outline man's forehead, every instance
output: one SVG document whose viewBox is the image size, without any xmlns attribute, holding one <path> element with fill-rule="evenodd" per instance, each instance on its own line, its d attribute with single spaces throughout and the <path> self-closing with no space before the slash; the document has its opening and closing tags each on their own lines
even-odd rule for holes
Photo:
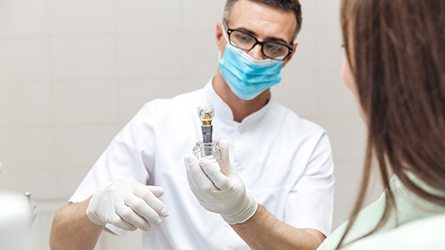
<svg viewBox="0 0 445 250">
<path fill-rule="evenodd" d="M 229 19 L 229 24 L 230 28 L 243 28 L 251 31 L 256 34 L 259 38 L 274 37 L 283 39 L 290 42 L 295 34 L 297 25 L 295 15 L 292 11 L 283 10 L 259 3 L 247 0 L 245 1 L 239 1 L 234 4 L 230 12 Z"/>
</svg>

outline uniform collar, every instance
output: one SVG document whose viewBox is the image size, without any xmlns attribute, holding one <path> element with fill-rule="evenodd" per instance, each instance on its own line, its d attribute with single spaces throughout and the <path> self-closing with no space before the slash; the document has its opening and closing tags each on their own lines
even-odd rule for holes
<svg viewBox="0 0 445 250">
<path fill-rule="evenodd" d="M 207 103 L 214 106 L 215 112 L 215 116 L 225 123 L 229 124 L 234 123 L 238 123 L 234 121 L 234 119 L 233 114 L 230 108 L 215 91 L 212 82 L 212 77 L 207 83 L 205 87 L 205 95 Z"/>
<path fill-rule="evenodd" d="M 248 116 L 241 122 L 234 121 L 233 113 L 229 106 L 224 101 L 216 92 L 213 86 L 212 82 L 213 78 L 211 78 L 207 83 L 205 87 L 205 93 L 206 99 L 208 103 L 214 106 L 216 118 L 219 118 L 223 123 L 232 127 L 238 128 L 238 130 L 243 130 L 254 125 L 260 121 L 269 110 L 272 102 L 271 100 L 263 107 L 259 110 L 253 113 Z"/>
</svg>

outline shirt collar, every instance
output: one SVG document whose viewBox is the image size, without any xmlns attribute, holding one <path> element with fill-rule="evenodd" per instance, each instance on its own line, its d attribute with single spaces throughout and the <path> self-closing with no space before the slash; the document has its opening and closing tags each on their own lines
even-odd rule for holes
<svg viewBox="0 0 445 250">
<path fill-rule="evenodd" d="M 234 119 L 233 114 L 230 108 L 215 91 L 212 82 L 212 77 L 207 83 L 204 89 L 205 89 L 205 95 L 207 103 L 214 106 L 215 112 L 215 116 L 220 119 L 224 122 L 227 123 L 231 123 L 235 122 Z"/>
<path fill-rule="evenodd" d="M 259 122 L 264 116 L 270 108 L 272 102 L 271 100 L 263 107 L 259 110 L 251 114 L 244 119 L 241 123 L 234 121 L 233 113 L 229 106 L 224 101 L 216 92 L 213 86 L 212 82 L 213 78 L 211 78 L 207 83 L 205 87 L 205 96 L 208 103 L 214 106 L 216 119 L 217 117 L 224 123 L 232 127 L 236 127 L 240 129 L 238 130 L 243 130 Z"/>
</svg>

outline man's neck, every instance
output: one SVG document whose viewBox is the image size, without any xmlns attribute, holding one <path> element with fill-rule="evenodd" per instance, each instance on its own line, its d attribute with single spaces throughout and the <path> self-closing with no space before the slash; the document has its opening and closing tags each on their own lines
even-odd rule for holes
<svg viewBox="0 0 445 250">
<path fill-rule="evenodd" d="M 230 108 L 232 112 L 235 121 L 240 122 L 245 118 L 251 114 L 259 110 L 267 104 L 270 98 L 270 91 L 269 89 L 265 91 L 253 99 L 251 100 L 243 100 L 236 96 L 231 90 L 219 72 L 214 76 L 212 81 L 213 87 L 215 91 L 220 97 Z"/>
</svg>

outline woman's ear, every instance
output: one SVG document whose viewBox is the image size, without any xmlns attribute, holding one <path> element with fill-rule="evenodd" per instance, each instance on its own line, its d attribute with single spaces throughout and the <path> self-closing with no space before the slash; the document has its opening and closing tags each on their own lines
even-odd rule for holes
<svg viewBox="0 0 445 250">
<path fill-rule="evenodd" d="M 358 98 L 358 89 L 353 73 L 349 64 L 348 60 L 345 60 L 342 66 L 341 73 L 341 75 L 343 82 L 350 91 Z"/>
</svg>

